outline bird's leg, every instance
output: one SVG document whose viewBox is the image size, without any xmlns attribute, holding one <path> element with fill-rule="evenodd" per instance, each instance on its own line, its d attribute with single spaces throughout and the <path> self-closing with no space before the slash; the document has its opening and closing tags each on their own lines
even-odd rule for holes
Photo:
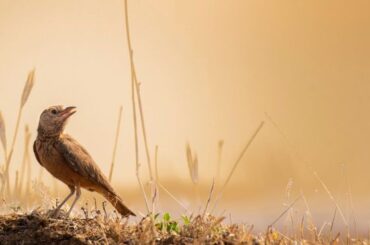
<svg viewBox="0 0 370 245">
<path fill-rule="evenodd" d="M 58 213 L 61 208 L 69 199 L 73 194 L 74 196 L 75 191 L 75 187 L 73 186 L 68 186 L 70 189 L 70 193 L 58 206 L 54 211 L 53 216 L 56 217 Z"/>
<path fill-rule="evenodd" d="M 70 208 L 70 209 L 67 214 L 67 218 L 69 216 L 74 206 L 80 197 L 81 195 L 81 190 L 79 185 L 77 186 L 76 187 L 76 196 Z"/>
</svg>

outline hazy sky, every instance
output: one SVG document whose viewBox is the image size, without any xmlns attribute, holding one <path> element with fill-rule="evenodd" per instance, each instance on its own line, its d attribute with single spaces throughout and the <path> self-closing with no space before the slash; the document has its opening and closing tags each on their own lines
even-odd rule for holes
<svg viewBox="0 0 370 245">
<path fill-rule="evenodd" d="M 226 1 L 204 0 L 168 1 L 129 1 L 132 38 L 136 67 L 141 86 L 146 124 L 152 153 L 155 145 L 159 145 L 159 167 L 162 175 L 170 174 L 188 180 L 184 146 L 188 140 L 199 155 L 201 179 L 211 180 L 215 171 L 217 140 L 225 139 L 223 177 L 228 172 L 241 149 L 261 120 L 266 120 L 265 111 L 275 120 L 290 142 L 290 147 L 284 138 L 268 121 L 252 146 L 235 177 L 245 184 L 252 183 L 257 188 L 276 188 L 283 191 L 290 177 L 311 189 L 318 188 L 309 172 L 315 169 L 334 189 L 341 174 L 341 164 L 345 164 L 355 190 L 361 190 L 366 197 L 369 184 L 370 156 L 370 27 L 370 1 L 333 1 L 311 0 L 270 1 L 252 0 Z M 117 170 L 113 179 L 126 184 L 135 184 L 129 64 L 123 14 L 123 1 L 73 0 L 58 1 L 44 0 L 0 0 L 0 107 L 7 124 L 9 141 L 12 135 L 21 93 L 28 71 L 36 67 L 36 83 L 25 109 L 12 171 L 16 169 L 21 158 L 24 123 L 29 123 L 34 137 L 40 112 L 48 106 L 58 104 L 77 106 L 79 112 L 71 118 L 67 131 L 85 146 L 107 174 L 111 158 L 119 105 L 124 106 L 122 127 L 117 156 Z M 308 161 L 309 167 L 301 162 L 295 152 Z M 146 163 L 143 153 L 141 159 L 144 168 Z"/>
</svg>

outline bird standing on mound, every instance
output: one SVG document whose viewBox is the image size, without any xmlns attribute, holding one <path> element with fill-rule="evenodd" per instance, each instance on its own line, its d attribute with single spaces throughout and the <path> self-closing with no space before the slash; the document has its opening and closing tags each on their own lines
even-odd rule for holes
<svg viewBox="0 0 370 245">
<path fill-rule="evenodd" d="M 63 133 L 68 118 L 76 112 L 75 107 L 52 106 L 42 112 L 38 127 L 38 134 L 33 146 L 35 155 L 39 163 L 50 172 L 53 176 L 66 184 L 70 188 L 70 193 L 60 204 L 55 210 L 54 215 L 57 215 L 60 209 L 76 191 L 76 196 L 67 214 L 68 216 L 81 195 L 81 187 L 91 191 L 95 191 L 103 195 L 115 208 L 123 216 L 136 215 L 124 205 L 121 199 L 113 189 L 97 165 L 87 151 L 75 140 L 70 136 Z"/>
</svg>

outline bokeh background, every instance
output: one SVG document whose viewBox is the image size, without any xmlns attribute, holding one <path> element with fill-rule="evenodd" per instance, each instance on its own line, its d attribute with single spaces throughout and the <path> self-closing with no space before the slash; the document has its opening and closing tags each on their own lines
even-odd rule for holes
<svg viewBox="0 0 370 245">
<path fill-rule="evenodd" d="M 317 172 L 337 200 L 349 222 L 354 219 L 353 210 L 358 224 L 366 230 L 369 222 L 370 120 L 370 27 L 370 1 L 294 1 L 290 0 L 278 1 L 241 0 L 237 1 L 194 0 L 180 1 L 128 1 L 134 57 L 139 78 L 150 147 L 153 157 L 155 144 L 159 146 L 158 162 L 160 176 L 170 191 L 186 202 L 193 203 L 182 194 L 194 191 L 188 172 L 185 154 L 185 143 L 189 142 L 198 155 L 201 191 L 201 202 L 205 202 L 209 188 L 217 172 L 217 145 L 219 140 L 224 140 L 220 181 L 224 180 L 241 150 L 260 122 L 265 119 L 266 124 L 243 159 L 217 208 L 233 215 L 235 220 L 265 226 L 284 210 L 284 205 L 303 192 L 318 222 L 332 219 L 335 206 L 313 173 Z M 36 67 L 36 83 L 25 109 L 20 133 L 10 173 L 19 169 L 23 148 L 23 126 L 28 123 L 35 138 L 39 114 L 48 106 L 58 104 L 77 106 L 78 112 L 70 121 L 67 130 L 87 148 L 104 172 L 108 174 L 112 155 L 118 108 L 123 105 L 123 115 L 113 182 L 124 196 L 128 192 L 127 203 L 144 212 L 142 199 L 130 196 L 140 196 L 135 173 L 129 63 L 125 33 L 123 1 L 73 0 L 60 1 L 40 0 L 0 0 L 0 109 L 6 121 L 9 140 L 13 133 L 20 97 L 28 71 Z M 148 178 L 143 145 L 141 140 L 142 177 Z M 33 157 L 34 177 L 39 172 L 39 165 Z M 44 182 L 51 182 L 51 177 L 44 174 Z M 66 191 L 64 186 L 59 184 L 60 192 Z M 351 195 L 354 208 L 348 203 Z"/>
</svg>

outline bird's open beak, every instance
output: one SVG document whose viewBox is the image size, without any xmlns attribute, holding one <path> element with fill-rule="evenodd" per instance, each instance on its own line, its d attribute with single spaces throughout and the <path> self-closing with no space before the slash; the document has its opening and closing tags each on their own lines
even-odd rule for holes
<svg viewBox="0 0 370 245">
<path fill-rule="evenodd" d="M 72 106 L 68 107 L 67 106 L 64 110 L 59 113 L 59 117 L 60 115 L 64 120 L 68 118 L 76 112 L 76 107 Z"/>
</svg>

